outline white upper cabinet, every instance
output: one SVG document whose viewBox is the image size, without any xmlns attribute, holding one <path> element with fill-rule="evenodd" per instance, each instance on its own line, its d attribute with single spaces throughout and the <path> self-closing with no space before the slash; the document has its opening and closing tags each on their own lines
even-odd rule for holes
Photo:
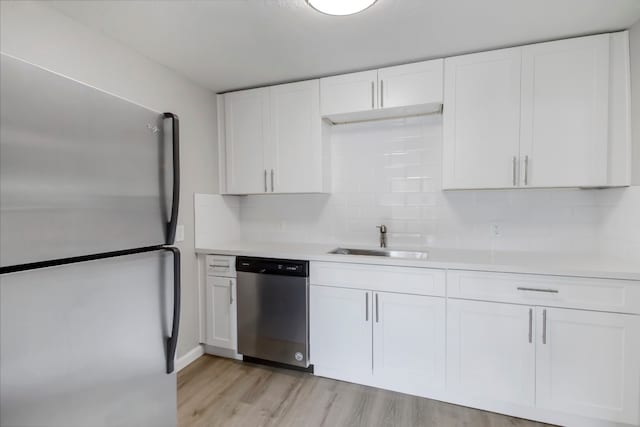
<svg viewBox="0 0 640 427">
<path fill-rule="evenodd" d="M 329 191 L 329 152 L 328 123 L 342 123 L 443 112 L 442 189 L 481 189 L 630 186 L 631 155 L 630 68 L 628 31 L 556 41 L 427 61 L 225 94 L 223 109 L 218 110 L 222 139 L 220 143 L 222 194 L 312 193 Z"/>
<path fill-rule="evenodd" d="M 372 110 L 376 108 L 377 104 L 377 70 L 366 71 L 329 77 L 320 79 L 321 103 L 321 112 L 322 116 L 330 116 L 340 114 Z"/>
<path fill-rule="evenodd" d="M 541 408 L 636 425 L 640 422 L 640 389 L 638 383 L 640 379 L 640 316 L 538 307 L 537 312 L 536 379 L 536 405 Z"/>
<path fill-rule="evenodd" d="M 522 184 L 526 186 L 545 187 L 599 186 L 607 184 L 608 111 L 609 97 L 609 51 L 610 35 L 595 36 L 536 44 L 522 48 L 522 90 L 521 135 Z"/>
<path fill-rule="evenodd" d="M 521 52 L 520 48 L 514 48 L 449 58 L 445 60 L 445 77 L 443 131 L 443 189 L 473 188 L 505 188 L 517 185 L 517 165 L 519 153 Z"/>
<path fill-rule="evenodd" d="M 268 88 L 255 89 L 231 93 L 224 95 L 225 116 L 226 177 L 227 193 L 234 194 L 248 194 L 264 192 L 265 186 L 264 148 L 269 135 L 269 121 Z"/>
<path fill-rule="evenodd" d="M 312 80 L 224 94 L 224 116 L 225 140 L 221 142 L 221 155 L 225 156 L 225 187 L 222 194 L 304 193 L 328 191 L 328 146 L 322 138 L 322 125 L 319 109 L 319 80 Z"/>
<path fill-rule="evenodd" d="M 443 94 L 443 59 L 434 60 L 402 65 L 367 71 L 329 77 L 321 79 L 321 115 L 335 123 L 386 118 L 440 112 Z"/>
<path fill-rule="evenodd" d="M 270 107 L 271 123 L 271 139 L 265 154 L 267 161 L 269 177 L 269 185 L 271 192 L 286 193 L 323 192 L 323 145 L 321 139 L 321 123 L 319 109 L 319 80 L 313 80 L 281 85 L 271 87 Z"/>
<path fill-rule="evenodd" d="M 379 108 L 385 108 L 405 107 L 416 105 L 434 103 L 441 104 L 443 97 L 443 59 L 427 61 L 384 68 L 378 70 L 379 99 Z"/>
<path fill-rule="evenodd" d="M 628 32 L 620 32 L 551 42 L 449 58 L 445 59 L 445 84 L 443 130 L 443 189 L 534 187 L 596 187 L 629 185 L 630 118 L 629 93 L 629 57 Z"/>
</svg>

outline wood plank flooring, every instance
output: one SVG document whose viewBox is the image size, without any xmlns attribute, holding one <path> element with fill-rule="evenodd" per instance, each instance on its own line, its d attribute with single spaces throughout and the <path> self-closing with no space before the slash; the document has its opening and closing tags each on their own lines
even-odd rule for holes
<svg viewBox="0 0 640 427">
<path fill-rule="evenodd" d="M 319 377 L 300 372 L 255 365 L 217 357 L 206 354 L 178 374 L 178 427 L 202 427 L 225 426 L 251 427 L 256 426 L 325 426 L 329 427 L 352 426 L 399 426 L 530 427 L 539 427 L 543 424 L 427 399 Z"/>
</svg>

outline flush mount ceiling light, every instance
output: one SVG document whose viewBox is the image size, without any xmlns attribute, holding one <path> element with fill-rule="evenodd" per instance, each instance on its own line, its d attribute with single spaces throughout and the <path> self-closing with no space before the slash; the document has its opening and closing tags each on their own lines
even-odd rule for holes
<svg viewBox="0 0 640 427">
<path fill-rule="evenodd" d="M 362 11 L 374 4 L 378 0 L 306 0 L 309 5 L 320 12 L 331 15 L 337 15 L 341 16 L 354 14 Z"/>
</svg>

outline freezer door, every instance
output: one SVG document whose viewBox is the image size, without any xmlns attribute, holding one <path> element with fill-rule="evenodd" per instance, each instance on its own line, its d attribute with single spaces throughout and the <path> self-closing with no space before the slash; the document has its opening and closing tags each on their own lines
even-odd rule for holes
<svg viewBox="0 0 640 427">
<path fill-rule="evenodd" d="M 167 233 L 172 201 L 173 168 L 171 120 L 164 120 L 164 115 L 3 54 L 0 60 L 0 267 L 16 265 L 169 243 Z"/>
<path fill-rule="evenodd" d="M 165 357 L 166 339 L 171 333 L 173 298 L 172 254 L 160 251 L 0 275 L 0 426 L 130 427 L 176 426 L 176 373 L 167 374 Z"/>
</svg>

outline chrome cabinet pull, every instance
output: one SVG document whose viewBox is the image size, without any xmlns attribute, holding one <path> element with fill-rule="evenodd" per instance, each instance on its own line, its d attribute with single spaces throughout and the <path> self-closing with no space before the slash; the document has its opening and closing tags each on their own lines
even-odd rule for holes
<svg viewBox="0 0 640 427">
<path fill-rule="evenodd" d="M 382 79 L 380 82 L 380 88 L 381 104 L 381 108 L 384 108 L 384 83 Z"/>
<path fill-rule="evenodd" d="M 379 323 L 379 316 L 378 299 L 378 295 L 376 292 L 375 296 L 375 300 L 376 318 L 376 323 Z"/>
<path fill-rule="evenodd" d="M 559 291 L 555 289 L 550 289 L 536 288 L 522 287 L 518 287 L 517 290 L 522 291 L 540 292 L 547 293 L 559 293 Z"/>
<path fill-rule="evenodd" d="M 525 165 L 524 178 L 524 185 L 527 186 L 528 184 L 528 171 L 529 157 L 527 154 L 525 157 L 525 162 L 524 167 Z"/>
<path fill-rule="evenodd" d="M 274 169 L 271 169 L 271 192 L 274 192 Z"/>
<path fill-rule="evenodd" d="M 542 343 L 545 344 L 547 343 L 547 311 L 545 308 L 543 311 L 543 328 Z"/>
<path fill-rule="evenodd" d="M 231 306 L 233 303 L 233 297 L 232 295 L 233 283 L 231 279 L 229 281 L 229 302 Z"/>
<path fill-rule="evenodd" d="M 529 308 L 529 322 L 528 341 L 530 343 L 532 343 L 533 336 L 532 338 L 533 331 L 533 309 L 531 308 Z"/>
<path fill-rule="evenodd" d="M 216 268 L 224 268 L 228 269 L 229 268 L 229 264 L 217 264 L 213 263 L 215 264 L 210 264 L 211 267 Z"/>
<path fill-rule="evenodd" d="M 366 292 L 365 295 L 365 300 L 366 310 L 365 319 L 367 323 L 369 319 L 369 311 L 368 292 Z"/>
<path fill-rule="evenodd" d="M 268 192 L 267 181 L 267 171 L 268 170 L 264 169 L 264 192 Z"/>
<path fill-rule="evenodd" d="M 517 175 L 516 171 L 517 167 L 517 160 L 516 156 L 513 156 L 512 161 L 512 182 L 513 186 L 516 186 L 517 184 Z"/>
<path fill-rule="evenodd" d="M 371 85 L 371 108 L 374 109 L 375 107 L 375 96 L 374 94 L 375 90 L 374 86 L 374 82 L 372 80 Z"/>
</svg>

